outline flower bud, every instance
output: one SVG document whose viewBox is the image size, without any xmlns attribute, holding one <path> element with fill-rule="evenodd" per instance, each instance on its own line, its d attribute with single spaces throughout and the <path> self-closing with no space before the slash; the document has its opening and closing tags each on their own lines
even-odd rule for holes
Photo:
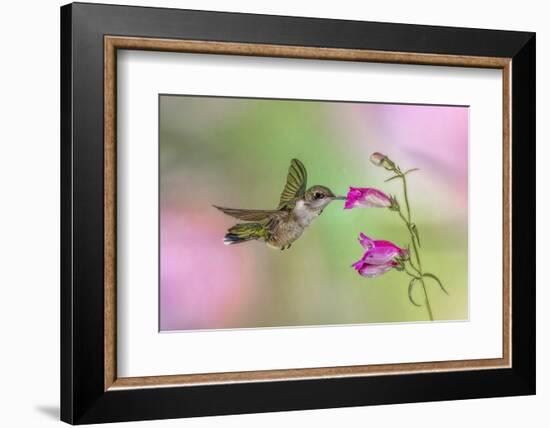
<svg viewBox="0 0 550 428">
<path fill-rule="evenodd" d="M 395 170 L 395 166 L 394 162 L 390 160 L 387 156 L 381 153 L 377 152 L 375 152 L 370 156 L 370 160 L 373 164 L 377 166 L 381 166 L 387 170 L 393 171 Z"/>
<path fill-rule="evenodd" d="M 370 157 L 371 162 L 375 165 L 378 166 L 382 165 L 383 162 L 386 157 L 386 156 L 378 152 L 374 152 Z"/>
</svg>

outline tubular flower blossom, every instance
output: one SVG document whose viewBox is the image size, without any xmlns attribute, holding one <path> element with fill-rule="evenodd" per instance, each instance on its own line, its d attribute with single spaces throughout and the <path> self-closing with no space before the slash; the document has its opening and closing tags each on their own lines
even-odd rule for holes
<svg viewBox="0 0 550 428">
<path fill-rule="evenodd" d="M 361 259 L 352 265 L 359 274 L 365 277 L 377 277 L 400 265 L 400 260 L 408 259 L 408 251 L 395 245 L 392 242 L 384 240 L 374 240 L 361 233 L 359 237 L 359 242 L 366 251 Z"/>
<path fill-rule="evenodd" d="M 350 209 L 358 207 L 362 207 L 367 208 L 371 207 L 380 208 L 388 208 L 392 206 L 392 201 L 390 197 L 380 190 L 372 188 L 360 188 L 350 187 L 346 199 L 344 209 Z"/>
</svg>

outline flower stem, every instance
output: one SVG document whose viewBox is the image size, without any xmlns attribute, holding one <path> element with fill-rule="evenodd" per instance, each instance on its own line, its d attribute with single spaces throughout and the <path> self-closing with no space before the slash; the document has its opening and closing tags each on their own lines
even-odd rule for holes
<svg viewBox="0 0 550 428">
<path fill-rule="evenodd" d="M 407 184 L 405 174 L 400 173 L 400 177 L 402 178 L 403 184 L 403 188 L 404 196 L 407 212 L 407 224 L 410 229 L 411 212 L 409 203 L 408 199 Z M 413 243 L 414 241 L 414 236 L 413 238 Z"/>
<path fill-rule="evenodd" d="M 414 272 L 412 273 L 407 269 L 406 265 L 403 265 L 403 269 L 405 273 L 406 273 L 413 278 L 418 279 L 420 279 L 421 278 L 417 276 Z"/>
<path fill-rule="evenodd" d="M 431 322 L 432 321 L 434 320 L 433 315 L 429 301 L 427 291 L 423 278 L 420 279 L 425 296 L 425 301 L 429 316 Z"/>
<path fill-rule="evenodd" d="M 411 222 L 411 211 L 408 196 L 406 177 L 404 173 L 402 173 L 397 167 L 396 174 L 403 180 L 403 189 L 406 211 L 406 218 L 399 207 L 398 214 L 405 223 L 410 234 L 414 253 L 417 265 L 416 268 L 411 261 L 411 266 L 418 272 L 425 298 L 425 305 L 427 309 L 430 321 L 433 321 L 434 319 L 427 291 L 424 280 L 420 255 L 417 243 L 417 235 L 413 229 Z"/>
</svg>

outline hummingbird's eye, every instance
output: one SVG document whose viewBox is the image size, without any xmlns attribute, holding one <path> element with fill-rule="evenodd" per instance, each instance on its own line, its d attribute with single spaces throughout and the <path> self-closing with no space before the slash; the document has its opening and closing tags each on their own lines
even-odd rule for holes
<svg viewBox="0 0 550 428">
<path fill-rule="evenodd" d="M 316 192 L 314 195 L 315 199 L 320 199 L 324 197 L 323 193 L 319 192 Z"/>
</svg>

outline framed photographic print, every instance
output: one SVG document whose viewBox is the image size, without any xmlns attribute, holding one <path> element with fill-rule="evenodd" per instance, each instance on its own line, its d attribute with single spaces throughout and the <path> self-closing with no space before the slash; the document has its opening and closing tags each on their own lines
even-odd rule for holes
<svg viewBox="0 0 550 428">
<path fill-rule="evenodd" d="M 61 154 L 62 228 L 61 357 L 62 420 L 76 424 L 530 394 L 535 394 L 535 161 L 535 37 L 533 33 L 75 3 L 61 8 Z"/>
</svg>

